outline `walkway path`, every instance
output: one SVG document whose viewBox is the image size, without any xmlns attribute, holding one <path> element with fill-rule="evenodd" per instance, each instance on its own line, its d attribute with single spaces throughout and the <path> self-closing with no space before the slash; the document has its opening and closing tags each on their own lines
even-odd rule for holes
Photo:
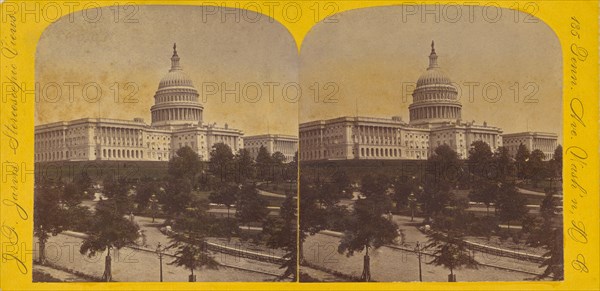
<svg viewBox="0 0 600 291">
<path fill-rule="evenodd" d="M 156 227 L 163 223 L 163 219 L 155 219 L 154 224 L 150 217 L 134 217 L 135 222 L 139 224 L 146 238 L 143 248 L 151 251 L 145 251 L 133 248 L 126 248 L 116 251 L 112 250 L 112 265 L 113 277 L 115 281 L 159 281 L 159 259 L 156 253 L 152 252 L 160 243 L 163 247 L 169 244 L 169 239 Z M 49 238 L 46 248 L 47 259 L 49 263 L 96 277 L 101 277 L 104 269 L 105 252 L 90 257 L 79 254 L 79 249 L 83 241 L 82 234 L 71 232 L 65 232 Z M 218 253 L 213 253 L 215 260 L 222 265 L 218 270 L 199 270 L 194 272 L 197 276 L 197 281 L 260 281 L 273 280 L 277 275 L 283 273 L 279 265 Z M 164 281 L 174 281 L 183 282 L 187 281 L 190 271 L 183 268 L 167 264 L 174 259 L 166 255 L 163 259 L 163 273 Z"/>
<path fill-rule="evenodd" d="M 419 277 L 418 270 L 418 258 L 415 252 L 409 250 L 414 250 L 416 242 L 420 242 L 423 246 L 427 240 L 426 236 L 410 223 L 410 217 L 394 216 L 394 220 L 404 232 L 406 240 L 405 250 L 391 246 L 385 246 L 371 252 L 371 270 L 373 279 L 377 281 L 417 281 Z M 337 252 L 341 233 L 323 232 L 312 236 L 307 237 L 304 247 L 304 256 L 309 262 L 329 269 L 333 269 L 348 275 L 360 277 L 362 270 L 364 253 L 360 252 L 348 257 Z M 484 264 L 494 265 L 500 268 L 494 268 L 486 266 L 481 266 L 477 269 L 463 269 L 455 272 L 459 281 L 519 281 L 531 278 L 535 276 L 527 273 L 538 273 L 542 271 L 537 264 L 488 254 L 476 252 L 475 257 L 477 261 Z M 430 256 L 422 256 L 423 281 L 446 281 L 449 271 L 442 267 L 425 264 L 431 260 Z M 515 269 L 511 271 L 505 269 Z"/>
</svg>

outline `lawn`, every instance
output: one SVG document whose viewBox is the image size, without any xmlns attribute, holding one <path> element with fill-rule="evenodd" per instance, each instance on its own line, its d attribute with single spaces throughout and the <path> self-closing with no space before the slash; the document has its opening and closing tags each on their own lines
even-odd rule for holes
<svg viewBox="0 0 600 291">
<path fill-rule="evenodd" d="M 556 189 L 559 194 L 562 194 L 562 181 L 560 180 L 541 180 L 543 181 L 539 181 L 537 185 L 535 186 L 530 182 L 522 182 L 517 184 L 517 186 L 523 189 L 539 192 L 544 192 L 546 188 L 552 188 Z"/>
<path fill-rule="evenodd" d="M 279 207 L 283 204 L 284 198 L 275 197 L 267 196 L 259 196 L 262 198 L 266 200 L 268 204 L 266 205 L 269 206 L 275 206 Z M 192 191 L 193 195 L 200 199 L 204 199 L 209 200 L 209 197 L 212 192 L 213 191 Z"/>
<path fill-rule="evenodd" d="M 295 182 L 289 183 L 291 182 L 286 182 L 274 183 L 272 182 L 268 184 L 264 183 L 258 186 L 259 189 L 269 192 L 278 194 L 285 195 L 289 192 L 295 195 L 297 191 L 297 185 Z"/>
</svg>

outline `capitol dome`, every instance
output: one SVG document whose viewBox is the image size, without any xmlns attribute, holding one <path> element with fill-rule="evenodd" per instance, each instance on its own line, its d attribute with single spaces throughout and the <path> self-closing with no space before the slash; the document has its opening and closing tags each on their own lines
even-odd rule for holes
<svg viewBox="0 0 600 291">
<path fill-rule="evenodd" d="M 417 86 L 420 87 L 431 85 L 437 85 L 442 84 L 447 85 L 451 84 L 451 80 L 442 70 L 437 67 L 429 68 L 421 75 L 417 82 Z"/>
<path fill-rule="evenodd" d="M 181 70 L 171 70 L 161 79 L 159 85 L 159 89 L 167 87 L 193 87 L 193 84 L 190 78 Z"/>
<path fill-rule="evenodd" d="M 450 79 L 439 66 L 437 60 L 438 57 L 435 50 L 434 42 L 431 43 L 431 52 L 429 56 L 429 65 L 427 69 L 418 79 L 416 88 L 413 93 L 413 103 L 409 106 L 410 120 L 410 124 L 424 124 L 429 125 L 455 121 L 461 118 L 461 105 L 458 99 L 458 92 Z"/>
<path fill-rule="evenodd" d="M 199 102 L 199 95 L 191 79 L 183 70 L 179 63 L 180 59 L 177 53 L 176 44 L 173 47 L 173 54 L 171 58 L 171 67 L 167 74 L 160 80 L 158 88 L 154 96 L 155 104 L 151 109 L 153 126 L 168 126 L 192 124 L 197 124 L 202 121 L 203 106 Z"/>
</svg>

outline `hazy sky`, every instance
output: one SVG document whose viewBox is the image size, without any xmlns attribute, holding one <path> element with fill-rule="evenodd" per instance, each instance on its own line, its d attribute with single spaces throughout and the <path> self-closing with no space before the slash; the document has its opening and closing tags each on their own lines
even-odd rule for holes
<svg viewBox="0 0 600 291">
<path fill-rule="evenodd" d="M 431 40 L 435 40 L 435 45 L 439 65 L 453 81 L 462 88 L 463 120 L 483 122 L 503 128 L 505 133 L 528 130 L 555 132 L 561 136 L 562 126 L 562 56 L 559 42 L 552 30 L 542 23 L 514 23 L 514 11 L 503 10 L 503 17 L 496 23 L 488 23 L 478 16 L 470 24 L 468 17 L 454 24 L 442 20 L 436 24 L 430 16 L 427 22 L 422 22 L 420 16 L 408 17 L 403 21 L 401 7 L 381 7 L 348 11 L 340 14 L 338 23 L 319 23 L 311 30 L 303 41 L 300 57 L 300 77 L 303 84 L 334 82 L 338 84 L 337 103 L 316 103 L 311 99 L 302 99 L 301 106 L 300 122 L 344 115 L 357 115 L 387 117 L 399 115 L 408 122 L 408 105 L 412 102 L 411 91 L 403 91 L 403 84 L 415 84 L 419 77 L 428 67 Z M 502 90 L 500 100 L 495 103 L 486 102 L 482 95 L 484 85 L 488 84 L 487 96 L 492 99 L 497 95 L 494 83 Z M 523 98 L 537 89 L 533 96 L 539 103 L 524 103 Z M 474 88 L 472 103 L 468 99 L 469 83 L 481 84 Z M 515 102 L 515 83 L 519 83 L 519 101 Z M 481 9 L 476 9 L 474 15 L 481 16 Z M 404 95 L 409 97 L 403 102 Z"/>
<path fill-rule="evenodd" d="M 139 23 L 123 23 L 124 15 L 116 22 L 109 7 L 102 9 L 102 19 L 96 23 L 85 22 L 81 13 L 76 13 L 72 23 L 67 16 L 53 24 L 43 33 L 37 49 L 36 68 L 36 78 L 40 85 L 41 101 L 37 103 L 36 124 L 87 117 L 99 117 L 131 120 L 135 117 L 141 117 L 150 124 L 150 108 L 154 103 L 153 97 L 160 80 L 168 71 L 171 65 L 172 47 L 176 41 L 181 65 L 200 93 L 213 90 L 212 84 L 225 85 L 230 91 L 239 83 L 239 93 L 227 95 L 226 101 L 222 103 L 220 91 L 208 97 L 204 106 L 204 122 L 226 123 L 231 127 L 242 129 L 248 135 L 270 132 L 297 135 L 298 119 L 298 103 L 284 102 L 281 95 L 283 85 L 297 80 L 297 46 L 289 32 L 280 24 L 263 16 L 256 24 L 246 21 L 236 22 L 232 16 L 224 23 L 219 16 L 201 18 L 202 7 L 182 6 L 141 6 L 135 15 Z M 82 96 L 83 86 L 91 82 L 99 83 L 103 91 L 99 102 L 87 103 Z M 134 91 L 134 86 L 126 87 L 127 82 L 133 82 L 139 90 L 134 96 L 139 101 L 134 103 L 114 103 L 115 82 L 119 84 L 121 100 Z M 245 101 L 243 87 L 247 84 L 245 96 L 256 98 L 258 84 L 263 95 L 257 103 Z M 48 102 L 55 99 L 56 91 L 53 83 L 59 84 L 63 95 L 57 103 Z M 269 86 L 265 86 L 264 82 L 273 82 L 273 103 L 269 99 Z M 74 88 L 74 103 L 68 100 L 69 86 Z M 87 96 L 94 97 L 96 92 L 94 87 L 89 87 Z M 71 81 L 81 85 L 72 86 Z"/>
<path fill-rule="evenodd" d="M 318 23 L 303 40 L 299 57 L 295 42 L 285 27 L 266 17 L 260 17 L 258 22 L 223 20 L 219 17 L 201 18 L 202 7 L 186 6 L 141 6 L 135 15 L 137 23 L 116 22 L 109 8 L 103 8 L 101 20 L 95 23 L 86 22 L 77 12 L 72 21 L 67 17 L 56 22 L 43 33 L 37 49 L 36 76 L 42 98 L 36 109 L 36 124 L 87 117 L 130 119 L 141 117 L 150 123 L 150 109 L 159 82 L 169 69 L 173 43 L 177 42 L 181 65 L 202 95 L 214 84 L 232 89 L 239 83 L 240 90 L 222 103 L 221 88 L 204 103 L 204 122 L 215 122 L 244 130 L 249 135 L 269 132 L 297 135 L 298 122 L 349 115 L 388 117 L 400 115 L 408 122 L 408 106 L 412 100 L 410 88 L 427 67 L 431 41 L 435 40 L 439 65 L 461 89 L 464 120 L 474 120 L 503 128 L 506 133 L 529 130 L 555 132 L 561 136 L 562 57 L 559 43 L 553 32 L 544 23 L 515 23 L 513 11 L 503 10 L 503 17 L 495 24 L 476 16 L 471 24 L 467 16 L 457 23 L 426 21 L 417 16 L 403 20 L 401 8 L 392 6 L 354 10 L 337 15 L 338 23 Z M 282 96 L 283 86 L 299 82 L 303 87 L 300 103 L 286 102 Z M 103 89 L 99 101 L 91 103 L 84 100 L 82 94 L 85 84 L 96 83 Z M 489 98 L 495 97 L 497 86 L 502 90 L 498 102 L 492 103 L 484 100 L 483 89 L 487 85 Z M 262 96 L 256 104 L 243 99 L 244 93 L 250 97 L 256 96 L 256 86 L 260 87 Z M 336 103 L 323 103 L 323 97 L 335 89 Z M 139 89 L 134 93 L 135 103 L 122 103 L 124 97 L 133 92 L 135 88 Z M 62 94 L 58 102 L 48 102 L 56 97 L 55 83 L 61 88 Z M 115 83 L 119 84 L 120 102 L 115 102 Z M 472 100 L 468 100 L 469 84 L 475 84 Z M 315 103 L 315 83 L 319 86 L 320 101 Z M 536 103 L 525 103 L 524 98 L 531 93 Z M 274 90 L 274 102 L 269 101 L 270 87 Z M 90 97 L 96 96 L 94 86 L 87 91 Z M 73 101 L 68 99 L 70 87 L 74 88 Z M 295 91 L 291 86 L 288 91 L 292 97 Z M 482 15 L 477 7 L 474 15 Z M 325 87 L 330 81 L 336 86 Z M 514 101 L 518 86 L 518 100 Z M 131 81 L 135 86 L 125 87 Z M 235 97 L 243 98 L 237 103 Z"/>
</svg>

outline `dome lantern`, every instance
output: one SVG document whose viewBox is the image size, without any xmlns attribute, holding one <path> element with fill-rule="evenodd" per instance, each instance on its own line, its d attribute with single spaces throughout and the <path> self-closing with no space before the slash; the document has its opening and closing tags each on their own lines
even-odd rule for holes
<svg viewBox="0 0 600 291">
<path fill-rule="evenodd" d="M 429 65 L 428 70 L 439 67 L 437 61 L 437 55 L 435 51 L 434 45 L 434 41 L 432 41 L 431 46 L 431 52 L 429 56 Z"/>
<path fill-rule="evenodd" d="M 171 58 L 171 67 L 170 72 L 176 70 L 181 70 L 181 68 L 179 64 L 179 61 L 180 59 L 177 53 L 176 47 L 176 43 L 174 43 L 173 48 L 173 55 Z"/>
</svg>

